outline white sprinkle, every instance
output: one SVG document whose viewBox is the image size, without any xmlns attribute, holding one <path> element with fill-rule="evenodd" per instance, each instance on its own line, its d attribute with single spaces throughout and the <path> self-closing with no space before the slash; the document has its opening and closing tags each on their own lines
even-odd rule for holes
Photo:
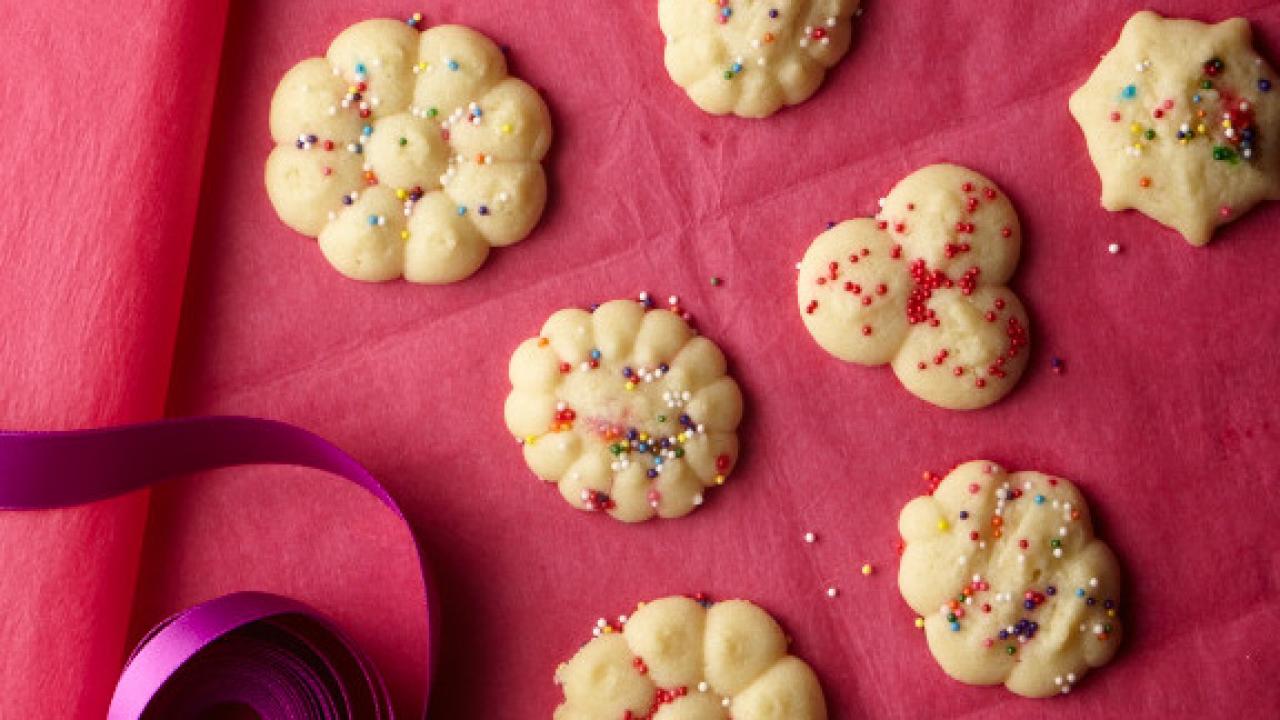
<svg viewBox="0 0 1280 720">
<path fill-rule="evenodd" d="M 1055 548 L 1053 551 L 1053 556 L 1056 558 L 1060 558 L 1063 556 L 1063 552 L 1062 548 Z"/>
<path fill-rule="evenodd" d="M 1117 243 L 1112 243 L 1107 246 L 1108 253 L 1113 254 L 1118 254 L 1121 250 L 1121 246 Z"/>
<path fill-rule="evenodd" d="M 834 598 L 838 596 L 839 592 L 837 588 L 833 587 L 829 587 L 826 591 L 827 596 L 830 598 Z"/>
<path fill-rule="evenodd" d="M 806 532 L 803 537 L 804 541 L 811 544 L 817 540 L 816 535 L 812 532 Z"/>
<path fill-rule="evenodd" d="M 1096 577 L 1091 577 L 1089 581 L 1090 587 L 1097 588 L 1099 585 L 1099 579 Z"/>
<path fill-rule="evenodd" d="M 697 686 L 698 691 L 704 693 L 708 691 L 709 687 L 708 683 L 705 681 L 700 681 Z"/>
</svg>

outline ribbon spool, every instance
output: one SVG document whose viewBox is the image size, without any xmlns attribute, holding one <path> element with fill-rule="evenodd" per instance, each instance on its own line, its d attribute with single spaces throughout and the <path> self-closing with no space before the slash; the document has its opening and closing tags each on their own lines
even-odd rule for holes
<svg viewBox="0 0 1280 720">
<path fill-rule="evenodd" d="M 261 592 L 236 592 L 187 609 L 151 629 L 128 658 L 107 711 L 109 720 L 200 717 L 246 710 L 263 719 L 380 720 L 395 717 L 387 692 L 378 671 L 342 633 L 316 610 L 288 598 Z M 374 495 L 413 531 L 399 507 L 374 477 L 353 458 L 318 435 L 278 421 L 241 417 L 198 417 L 92 430 L 60 432 L 0 432 L 0 509 L 27 510 L 81 505 L 143 489 L 177 475 L 247 464 L 289 464 L 326 471 L 343 477 Z M 437 635 L 431 623 L 436 614 L 435 594 L 421 545 L 414 543 L 424 583 L 429 647 L 424 696 L 426 706 Z"/>
</svg>

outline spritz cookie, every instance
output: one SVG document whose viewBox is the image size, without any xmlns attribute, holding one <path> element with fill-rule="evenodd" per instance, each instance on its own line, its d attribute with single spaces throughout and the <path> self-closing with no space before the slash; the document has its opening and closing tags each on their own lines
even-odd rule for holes
<svg viewBox="0 0 1280 720">
<path fill-rule="evenodd" d="M 1252 48 L 1248 22 L 1240 17 L 1212 25 L 1185 19 L 1167 19 L 1147 10 L 1130 17 L 1115 47 L 1106 54 L 1085 85 L 1072 95 L 1068 107 L 1081 127 L 1102 184 L 1101 205 L 1109 211 L 1135 209 L 1182 234 L 1194 246 L 1208 243 L 1217 227 L 1238 217 L 1263 200 L 1280 198 L 1280 102 L 1275 73 Z"/>
<path fill-rule="evenodd" d="M 1027 315 L 1015 294 L 1006 287 L 1018 261 L 1020 245 L 1019 219 L 1011 203 L 994 183 L 974 171 L 952 165 L 932 165 L 905 177 L 882 202 L 877 218 L 848 220 L 827 230 L 813 241 L 800 264 L 797 286 L 798 307 L 805 326 L 821 347 L 841 360 L 866 365 L 890 364 L 902 384 L 913 394 L 933 404 L 950 409 L 976 409 L 998 401 L 1014 387 L 1026 366 L 1029 340 Z"/>
<path fill-rule="evenodd" d="M 538 222 L 546 200 L 546 181 L 541 163 L 553 135 L 548 111 L 537 91 L 508 73 L 502 51 L 484 35 L 463 26 L 442 25 L 419 32 L 420 14 L 407 23 L 382 18 L 357 23 L 336 36 L 325 57 L 304 60 L 288 71 L 276 89 L 270 109 L 271 134 L 277 145 L 267 160 L 265 177 L 268 194 L 282 222 L 303 234 L 317 237 L 323 254 L 341 274 L 363 281 L 385 281 L 400 277 L 418 283 L 449 283 L 468 277 L 480 267 L 492 246 L 507 246 L 524 239 Z"/>
<path fill-rule="evenodd" d="M 1088 507 L 1078 490 L 1065 479 L 1034 472 L 1010 472 L 989 461 L 973 461 L 953 469 L 931 494 L 913 499 L 900 514 L 899 528 L 904 544 L 898 587 L 907 603 L 922 617 L 930 651 L 948 675 L 967 684 L 989 685 L 1002 683 L 1011 691 L 1031 698 L 1068 693 L 1088 670 L 1108 663 L 1122 638 L 1118 611 L 1120 579 L 1119 565 L 1108 546 L 1094 536 Z"/>
<path fill-rule="evenodd" d="M 718 115 L 729 114 L 756 118 L 769 116 L 785 105 L 794 105 L 807 99 L 820 87 L 827 69 L 840 60 L 850 47 L 852 18 L 860 0 L 658 0 L 659 22 L 666 39 L 664 59 L 669 75 L 703 111 Z"/>
<path fill-rule="evenodd" d="M 737 427 L 742 416 L 742 398 L 736 382 L 726 374 L 726 360 L 714 342 L 693 332 L 673 302 L 673 309 L 656 309 L 643 294 L 642 301 L 614 300 L 589 310 L 564 309 L 549 317 L 538 336 L 524 341 L 514 352 L 508 369 L 513 388 L 505 403 L 505 424 L 522 445 L 525 460 L 536 475 L 556 485 L 567 502 L 583 510 L 603 511 L 625 522 L 684 516 L 701 504 L 706 488 L 722 484 L 735 465 L 738 453 Z"/>
<path fill-rule="evenodd" d="M 555 711 L 554 720 L 823 720 L 827 716 L 821 686 L 807 663 L 787 652 L 788 639 L 770 615 L 747 600 L 717 602 L 674 595 L 641 605 L 629 617 L 621 616 L 615 624 L 600 618 L 592 639 L 555 672 L 555 681 L 562 686 L 565 700 Z"/>
</svg>

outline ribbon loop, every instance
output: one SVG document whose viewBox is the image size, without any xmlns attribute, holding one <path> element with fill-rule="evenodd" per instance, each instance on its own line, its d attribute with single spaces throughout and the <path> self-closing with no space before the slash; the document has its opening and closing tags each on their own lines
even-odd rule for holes
<svg viewBox="0 0 1280 720">
<path fill-rule="evenodd" d="M 220 706 L 243 705 L 265 720 L 292 718 L 381 720 L 395 717 L 385 686 L 374 665 L 328 620 L 307 605 L 276 595 L 257 592 L 237 592 L 205 602 L 171 617 L 147 633 L 126 663 L 107 712 L 109 720 L 200 717 Z M 316 434 L 281 422 L 247 417 L 197 417 L 94 430 L 59 432 L 0 432 L 0 509 L 29 510 L 85 504 L 139 490 L 178 475 L 247 464 L 286 464 L 313 468 L 339 475 L 374 495 L 413 531 L 399 507 L 374 477 L 353 458 Z M 436 638 L 431 622 L 437 606 L 422 546 L 416 545 L 423 583 L 429 646 L 425 696 L 429 690 Z"/>
</svg>

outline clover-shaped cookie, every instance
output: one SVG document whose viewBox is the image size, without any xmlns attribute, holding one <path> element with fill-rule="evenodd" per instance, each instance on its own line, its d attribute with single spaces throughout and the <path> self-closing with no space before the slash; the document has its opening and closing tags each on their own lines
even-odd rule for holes
<svg viewBox="0 0 1280 720">
<path fill-rule="evenodd" d="M 1280 198 L 1280 100 L 1275 73 L 1252 49 L 1248 22 L 1240 17 L 1212 25 L 1185 19 L 1167 19 L 1145 10 L 1129 18 L 1115 47 L 1106 54 L 1085 85 L 1071 95 L 1069 109 L 1081 127 L 1102 184 L 1101 205 L 1110 212 L 1133 208 L 1180 233 L 1193 245 L 1206 245 L 1217 227 L 1235 219 L 1263 200 Z"/>
<path fill-rule="evenodd" d="M 620 628 L 601 620 L 597 625 L 596 636 L 556 670 L 555 681 L 563 687 L 565 700 L 554 713 L 555 720 L 810 720 L 826 719 L 825 701 L 817 678 L 804 661 L 787 653 L 787 638 L 769 614 L 745 599 L 715 603 L 675 595 L 642 605 L 628 618 L 620 618 Z"/>
<path fill-rule="evenodd" d="M 658 0 L 660 26 L 666 37 L 664 59 L 669 75 L 705 112 L 755 118 L 769 116 L 785 105 L 795 105 L 809 98 L 820 86 L 827 69 L 840 60 L 850 46 L 851 20 L 860 0 Z"/>
<path fill-rule="evenodd" d="M 444 25 L 419 32 L 417 16 L 407 24 L 387 19 L 368 20 L 349 27 L 335 38 L 325 57 L 304 60 L 288 71 L 275 91 L 270 112 L 271 134 L 277 145 L 267 160 L 265 175 L 268 194 L 281 220 L 302 234 L 316 237 L 325 256 L 341 274 L 363 281 L 385 281 L 402 276 L 411 282 L 448 283 L 467 277 L 480 267 L 492 246 L 507 246 L 522 240 L 538 222 L 546 199 L 546 181 L 540 162 L 549 147 L 552 132 L 548 111 L 537 91 L 508 73 L 503 53 L 490 39 L 467 27 Z"/>
<path fill-rule="evenodd" d="M 615 300 L 591 310 L 569 309 L 558 311 L 546 321 L 539 336 L 522 342 L 511 358 L 509 372 L 513 388 L 505 403 L 506 425 L 522 445 L 526 462 L 538 477 L 557 484 L 564 498 L 579 509 L 602 511 L 627 522 L 684 516 L 702 503 L 704 488 L 722 484 L 735 464 L 738 448 L 736 430 L 742 415 L 742 398 L 736 382 L 726 374 L 726 361 L 715 343 L 695 333 L 677 311 L 649 308 L 647 302 Z"/>
<path fill-rule="evenodd" d="M 1120 579 L 1118 564 L 1110 549 L 1094 535 L 1087 504 L 1070 481 L 1036 472 L 1010 472 L 988 461 L 973 461 L 957 467 L 928 495 L 914 499 L 903 509 L 898 526 L 905 544 L 899 572 L 899 588 L 905 600 L 924 620 L 929 649 L 947 674 L 962 682 L 985 685 L 1003 683 L 1010 691 L 1033 698 L 1068 692 L 1087 671 L 1110 661 L 1122 636 L 1118 610 Z"/>
<path fill-rule="evenodd" d="M 876 219 L 853 219 L 832 227 L 814 240 L 800 264 L 797 291 L 799 307 L 804 324 L 822 349 L 843 360 L 866 365 L 891 364 L 899 380 L 913 394 L 933 404 L 952 409 L 972 409 L 989 405 L 1009 393 L 1027 365 L 1028 316 L 1016 296 L 1005 286 L 1018 262 L 1020 243 L 1019 220 L 1010 202 L 990 180 L 970 170 L 952 165 L 932 165 L 905 177 L 883 201 Z"/>
</svg>

